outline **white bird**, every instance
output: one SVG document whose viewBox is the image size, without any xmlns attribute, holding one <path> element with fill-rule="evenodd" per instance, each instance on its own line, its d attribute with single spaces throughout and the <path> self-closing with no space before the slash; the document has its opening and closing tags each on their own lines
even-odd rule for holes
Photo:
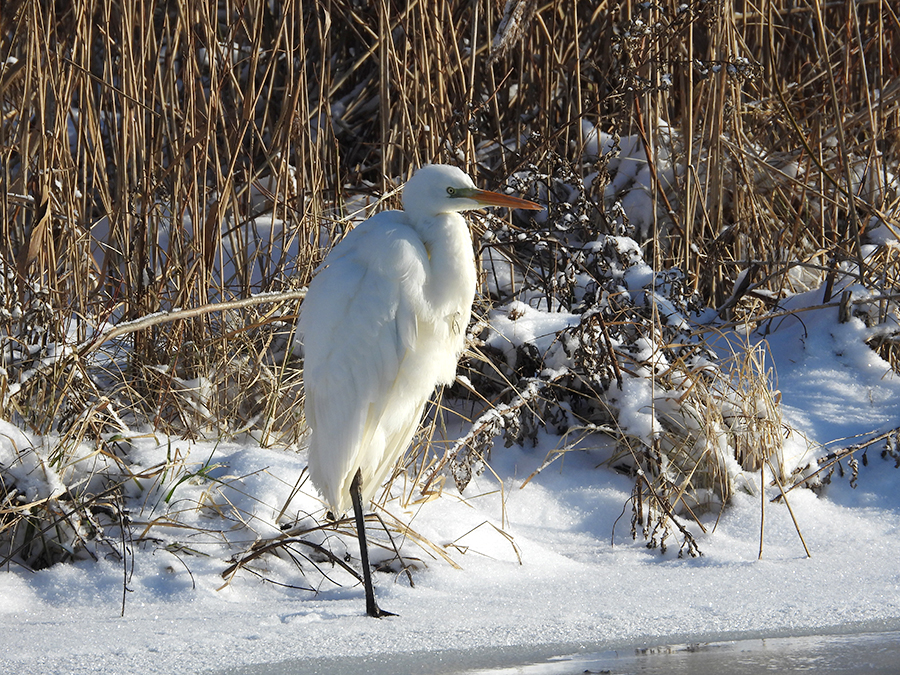
<svg viewBox="0 0 900 675">
<path fill-rule="evenodd" d="M 431 164 L 420 169 L 405 185 L 402 197 L 404 211 L 388 211 L 372 216 L 345 236 L 329 254 L 310 285 L 302 306 L 299 330 L 303 337 L 304 360 L 305 414 L 310 429 L 309 472 L 314 485 L 338 518 L 352 505 L 357 525 L 368 615 L 376 617 L 390 615 L 376 605 L 368 562 L 362 507 L 368 504 L 410 442 L 422 416 L 424 406 L 437 385 L 452 384 L 464 343 L 476 287 L 476 268 L 469 226 L 458 212 L 490 205 L 532 210 L 543 208 L 526 200 L 476 188 L 471 178 L 457 167 Z"/>
</svg>

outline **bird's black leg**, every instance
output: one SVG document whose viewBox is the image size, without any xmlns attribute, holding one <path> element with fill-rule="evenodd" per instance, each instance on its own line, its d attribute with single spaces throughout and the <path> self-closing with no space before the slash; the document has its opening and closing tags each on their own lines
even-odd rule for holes
<svg viewBox="0 0 900 675">
<path fill-rule="evenodd" d="M 361 499 L 361 470 L 358 470 L 352 481 L 350 489 L 356 524 L 357 529 L 366 598 L 366 607 L 368 616 L 378 618 L 386 616 L 396 616 L 396 614 L 380 609 L 375 600 L 368 555 L 367 544 Z"/>
</svg>

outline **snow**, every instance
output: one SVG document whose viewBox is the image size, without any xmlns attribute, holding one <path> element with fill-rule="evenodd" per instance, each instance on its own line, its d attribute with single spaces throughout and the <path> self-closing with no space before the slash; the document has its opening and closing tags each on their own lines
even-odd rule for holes
<svg viewBox="0 0 900 675">
<path fill-rule="evenodd" d="M 501 310 L 492 310 L 489 318 L 491 333 L 486 344 L 503 352 L 510 367 L 514 367 L 516 360 L 516 346 L 526 343 L 535 344 L 541 354 L 547 353 L 556 339 L 556 333 L 565 328 L 578 324 L 579 317 L 566 312 L 552 312 L 540 311 L 520 301 L 514 301 Z"/>
</svg>

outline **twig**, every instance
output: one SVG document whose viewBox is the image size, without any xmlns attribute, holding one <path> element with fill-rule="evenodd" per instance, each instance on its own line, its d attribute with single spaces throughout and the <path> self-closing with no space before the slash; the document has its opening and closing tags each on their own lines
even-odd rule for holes
<svg viewBox="0 0 900 675">
<path fill-rule="evenodd" d="M 272 302 L 282 302 L 301 299 L 305 297 L 307 290 L 303 288 L 298 290 L 263 293 L 247 298 L 206 304 L 192 308 L 158 312 L 130 321 L 121 323 L 79 345 L 76 350 L 79 355 L 84 356 L 96 350 L 104 343 L 123 335 L 145 329 L 154 326 L 195 317 L 219 311 L 224 311 L 242 308 Z"/>
</svg>

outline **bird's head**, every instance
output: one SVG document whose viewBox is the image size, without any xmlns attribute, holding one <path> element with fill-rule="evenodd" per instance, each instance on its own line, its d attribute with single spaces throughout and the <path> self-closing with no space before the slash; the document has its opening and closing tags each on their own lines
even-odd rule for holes
<svg viewBox="0 0 900 675">
<path fill-rule="evenodd" d="M 468 175 L 456 167 L 445 165 L 426 165 L 417 171 L 404 186 L 402 199 L 405 212 L 415 221 L 443 214 L 481 208 L 485 206 L 497 206 L 522 209 L 539 210 L 543 208 L 537 204 L 520 198 L 479 189 Z"/>
</svg>

